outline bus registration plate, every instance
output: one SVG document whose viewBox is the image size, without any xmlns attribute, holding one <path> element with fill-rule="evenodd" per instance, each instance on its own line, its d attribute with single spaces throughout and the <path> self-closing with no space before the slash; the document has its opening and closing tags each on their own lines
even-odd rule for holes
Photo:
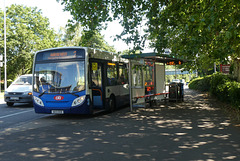
<svg viewBox="0 0 240 161">
<path fill-rule="evenodd" d="M 64 114 L 64 111 L 62 110 L 51 110 L 51 113 L 54 114 Z"/>
</svg>

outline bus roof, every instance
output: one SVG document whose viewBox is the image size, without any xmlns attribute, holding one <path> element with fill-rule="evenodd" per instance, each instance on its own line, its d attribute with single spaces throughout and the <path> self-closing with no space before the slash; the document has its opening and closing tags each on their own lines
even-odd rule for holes
<svg viewBox="0 0 240 161">
<path fill-rule="evenodd" d="M 85 49 L 86 51 L 87 47 L 80 47 L 74 46 L 72 47 L 62 47 L 50 48 L 37 51 L 36 53 L 47 51 L 51 50 L 64 49 Z"/>
<path fill-rule="evenodd" d="M 42 52 L 54 50 L 65 49 L 83 49 L 87 52 L 85 53 L 90 57 L 88 58 L 102 59 L 114 61 L 128 62 L 128 60 L 120 57 L 119 55 L 113 52 L 103 51 L 103 50 L 87 47 L 74 46 L 70 47 L 60 47 L 52 48 L 41 50 L 36 52 L 36 54 Z"/>
</svg>

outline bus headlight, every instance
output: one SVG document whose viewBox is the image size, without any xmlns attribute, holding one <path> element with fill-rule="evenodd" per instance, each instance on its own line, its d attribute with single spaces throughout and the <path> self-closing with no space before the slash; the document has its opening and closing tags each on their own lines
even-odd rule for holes
<svg viewBox="0 0 240 161">
<path fill-rule="evenodd" d="M 35 96 L 33 96 L 34 102 L 40 106 L 44 106 L 43 101 L 39 98 Z"/>
<path fill-rule="evenodd" d="M 80 97 L 79 97 L 73 100 L 72 104 L 72 108 L 73 106 L 77 106 L 81 104 L 82 104 L 86 97 L 85 95 Z"/>
</svg>

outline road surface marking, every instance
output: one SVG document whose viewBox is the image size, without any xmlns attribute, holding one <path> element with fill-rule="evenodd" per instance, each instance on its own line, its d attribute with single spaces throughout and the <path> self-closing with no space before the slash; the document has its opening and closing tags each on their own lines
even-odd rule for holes
<svg viewBox="0 0 240 161">
<path fill-rule="evenodd" d="M 0 116 L 0 120 L 1 119 L 9 117 L 21 114 L 33 111 L 33 110 L 34 109 L 30 110 L 20 112 L 7 115 L 3 116 Z"/>
</svg>

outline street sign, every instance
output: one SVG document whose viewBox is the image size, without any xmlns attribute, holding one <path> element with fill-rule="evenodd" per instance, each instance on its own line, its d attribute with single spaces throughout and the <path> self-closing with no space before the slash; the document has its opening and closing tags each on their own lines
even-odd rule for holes
<svg viewBox="0 0 240 161">
<path fill-rule="evenodd" d="M 230 64 L 226 65 L 220 64 L 220 72 L 224 73 L 225 74 L 229 74 L 230 70 Z"/>
</svg>

